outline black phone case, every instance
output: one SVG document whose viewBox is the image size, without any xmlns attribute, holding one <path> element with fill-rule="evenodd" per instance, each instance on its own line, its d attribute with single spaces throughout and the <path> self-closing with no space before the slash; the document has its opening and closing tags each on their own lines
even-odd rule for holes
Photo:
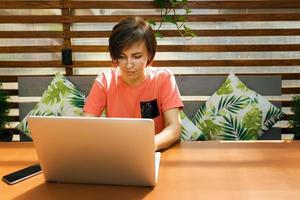
<svg viewBox="0 0 300 200">
<path fill-rule="evenodd" d="M 14 184 L 29 178 L 38 174 L 41 173 L 41 168 L 39 164 L 36 164 L 22 169 L 4 176 L 2 178 L 3 181 L 9 184 Z"/>
</svg>

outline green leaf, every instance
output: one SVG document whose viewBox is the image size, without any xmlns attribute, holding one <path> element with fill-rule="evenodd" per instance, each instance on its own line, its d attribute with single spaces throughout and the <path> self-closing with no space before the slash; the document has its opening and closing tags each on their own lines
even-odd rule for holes
<svg viewBox="0 0 300 200">
<path fill-rule="evenodd" d="M 256 137 L 251 134 L 248 133 L 249 129 L 243 126 L 241 122 L 238 121 L 237 117 L 233 117 L 230 113 L 229 117 L 225 116 L 223 116 L 223 117 L 225 121 L 223 122 L 219 122 L 223 125 L 221 126 L 222 130 L 222 133 L 217 136 L 221 139 L 228 140 L 253 140 L 258 138 Z"/>
<path fill-rule="evenodd" d="M 215 106 L 212 106 L 210 110 L 211 110 L 210 113 L 212 118 L 214 119 L 218 114 L 218 112 Z"/>
<path fill-rule="evenodd" d="M 71 104 L 72 105 L 78 108 L 83 108 L 85 101 L 85 95 L 79 91 L 75 88 L 71 88 L 70 92 L 70 96 L 68 98 Z"/>
<path fill-rule="evenodd" d="M 232 93 L 233 91 L 232 84 L 231 86 L 231 81 L 230 79 L 226 79 L 225 81 L 221 86 L 216 93 L 219 95 L 227 95 Z"/>
<path fill-rule="evenodd" d="M 236 114 L 241 110 L 247 106 L 249 102 L 249 98 L 248 97 L 236 96 L 232 95 L 234 96 L 222 96 L 218 105 L 218 113 L 220 113 L 222 109 L 225 109 L 232 113 Z"/>
<path fill-rule="evenodd" d="M 155 26 L 156 25 L 156 21 L 152 19 L 148 19 L 146 20 L 150 25 Z"/>
<path fill-rule="evenodd" d="M 250 111 L 247 112 L 244 116 L 242 122 L 243 126 L 249 129 L 248 133 L 254 135 L 258 135 L 261 131 L 262 127 L 262 110 L 255 106 L 253 106 Z"/>
<path fill-rule="evenodd" d="M 220 133 L 222 129 L 219 125 L 215 124 L 212 120 L 208 119 L 203 122 L 198 124 L 198 128 L 204 133 L 205 133 L 206 137 L 206 139 L 211 140 L 217 139 L 216 138 L 216 136 Z"/>
<path fill-rule="evenodd" d="M 192 13 L 191 9 L 187 8 L 185 8 L 186 15 L 187 14 L 188 14 Z"/>
<path fill-rule="evenodd" d="M 237 85 L 237 89 L 241 90 L 243 92 L 249 92 L 250 90 L 251 89 L 247 88 L 248 87 L 239 80 Z"/>
<path fill-rule="evenodd" d="M 159 38 L 163 38 L 162 34 L 159 32 L 157 31 L 154 33 L 155 37 Z"/>
<path fill-rule="evenodd" d="M 186 141 L 190 138 L 188 138 L 189 136 L 188 131 L 182 126 L 181 125 L 181 130 L 180 141 Z"/>
<path fill-rule="evenodd" d="M 191 14 L 191 9 L 188 8 L 188 0 L 154 0 L 154 3 L 159 7 L 160 7 L 161 14 L 161 18 L 159 27 L 156 29 L 158 30 L 160 29 L 162 22 L 167 22 L 171 23 L 175 25 L 180 36 L 185 38 L 186 39 L 191 39 L 196 36 L 197 36 L 197 34 L 189 28 L 185 26 L 183 30 L 182 27 L 186 21 L 186 17 L 190 12 Z M 177 9 L 180 8 L 185 9 L 185 14 L 181 15 L 176 15 L 176 9 Z M 153 20 L 150 19 L 149 24 L 155 25 L 153 21 Z M 155 37 L 162 37 L 159 35 Z M 180 22 L 180 24 L 177 23 Z"/>
<path fill-rule="evenodd" d="M 194 116 L 193 115 L 192 121 L 195 125 L 196 124 L 200 122 L 205 114 L 206 114 L 207 110 L 205 103 L 203 103 L 203 105 L 202 103 Z"/>
<path fill-rule="evenodd" d="M 185 18 L 187 17 L 183 16 L 178 15 L 177 17 L 177 21 L 182 22 L 183 22 L 187 19 Z"/>
<path fill-rule="evenodd" d="M 175 19 L 177 18 L 177 16 L 167 15 L 165 16 L 163 16 L 163 21 L 165 22 L 169 22 L 175 24 L 177 23 Z"/>
<path fill-rule="evenodd" d="M 262 127 L 263 131 L 267 131 L 268 130 L 279 120 L 284 116 L 284 114 L 281 110 L 276 107 L 272 105 L 271 105 L 266 115 L 265 119 L 263 123 L 264 127 L 263 128 Z"/>
<path fill-rule="evenodd" d="M 69 93 L 71 89 L 65 85 L 65 83 L 61 80 L 60 80 L 55 83 L 56 84 L 51 84 L 48 88 L 46 92 L 46 93 L 43 94 L 41 101 L 42 103 L 52 105 L 57 103 L 61 101 L 61 98 L 65 96 Z"/>
<path fill-rule="evenodd" d="M 161 8 L 163 8 L 167 6 L 168 1 L 164 0 L 154 0 L 154 3 L 160 7 Z"/>
</svg>

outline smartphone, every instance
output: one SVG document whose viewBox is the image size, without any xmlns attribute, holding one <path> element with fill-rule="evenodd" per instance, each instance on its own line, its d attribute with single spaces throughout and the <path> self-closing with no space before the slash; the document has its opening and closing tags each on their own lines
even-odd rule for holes
<svg viewBox="0 0 300 200">
<path fill-rule="evenodd" d="M 7 183 L 11 185 L 19 182 L 36 175 L 42 173 L 41 168 L 39 164 L 35 164 L 35 165 L 30 166 L 12 173 L 9 174 L 2 177 L 2 180 Z"/>
</svg>

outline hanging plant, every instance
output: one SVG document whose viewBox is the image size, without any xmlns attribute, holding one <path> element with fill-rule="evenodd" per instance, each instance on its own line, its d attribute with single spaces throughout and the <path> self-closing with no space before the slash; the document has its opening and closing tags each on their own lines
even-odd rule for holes
<svg viewBox="0 0 300 200">
<path fill-rule="evenodd" d="M 291 117 L 290 124 L 292 126 L 294 134 L 294 139 L 299 140 L 300 140 L 300 96 L 294 96 L 292 102 L 292 112 L 295 114 Z"/>
<path fill-rule="evenodd" d="M 192 30 L 192 29 L 185 25 L 185 23 L 187 19 L 187 15 L 191 13 L 191 9 L 189 8 L 188 7 L 188 0 L 154 0 L 155 4 L 161 9 L 161 19 L 159 23 L 158 28 L 155 29 L 155 33 L 156 37 L 163 37 L 162 32 L 161 34 L 160 29 L 163 23 L 171 23 L 175 25 L 177 30 L 181 37 L 183 37 L 187 39 L 190 39 L 196 36 L 198 36 Z M 147 20 L 152 26 L 156 26 L 157 24 L 154 19 L 151 19 Z M 185 14 L 177 14 L 177 13 L 176 9 L 180 9 L 180 8 L 185 10 Z"/>
</svg>

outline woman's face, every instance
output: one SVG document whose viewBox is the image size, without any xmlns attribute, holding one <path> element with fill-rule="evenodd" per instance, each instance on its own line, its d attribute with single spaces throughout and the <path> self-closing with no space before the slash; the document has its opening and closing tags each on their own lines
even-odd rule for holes
<svg viewBox="0 0 300 200">
<path fill-rule="evenodd" d="M 148 52 L 146 47 L 144 41 L 140 42 L 138 42 L 133 44 L 127 48 L 121 53 L 120 57 L 117 61 L 118 66 L 119 65 L 121 73 L 121 77 L 123 81 L 124 81 L 129 85 L 138 85 L 142 83 L 145 77 L 145 69 L 147 65 L 148 59 Z"/>
</svg>

